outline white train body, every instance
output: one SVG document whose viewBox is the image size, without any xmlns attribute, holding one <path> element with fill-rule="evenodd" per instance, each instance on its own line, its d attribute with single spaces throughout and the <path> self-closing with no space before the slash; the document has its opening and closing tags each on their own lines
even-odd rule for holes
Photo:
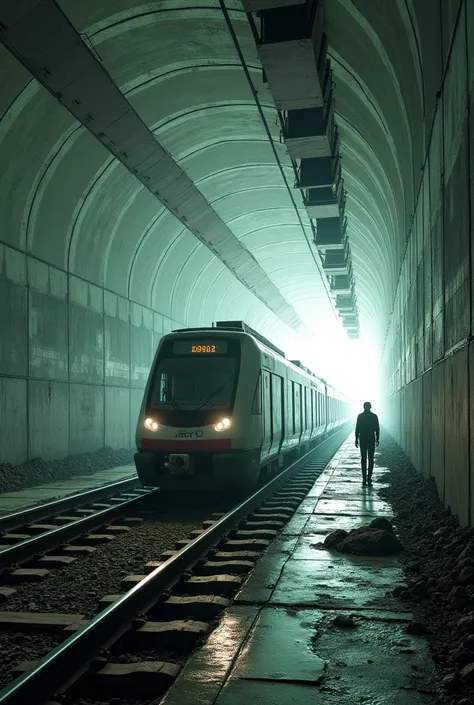
<svg viewBox="0 0 474 705">
<path fill-rule="evenodd" d="M 144 395 L 136 431 L 137 452 L 135 458 L 138 475 L 144 485 L 162 487 L 166 489 L 212 489 L 236 487 L 249 488 L 256 486 L 262 473 L 274 472 L 329 432 L 348 420 L 351 410 L 345 398 L 312 373 L 285 359 L 284 354 L 240 322 L 217 323 L 215 328 L 177 331 L 163 337 L 157 350 Z"/>
</svg>

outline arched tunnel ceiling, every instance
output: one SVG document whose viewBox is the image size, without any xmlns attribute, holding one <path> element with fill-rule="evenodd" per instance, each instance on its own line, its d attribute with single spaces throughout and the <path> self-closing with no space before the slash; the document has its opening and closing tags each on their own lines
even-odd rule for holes
<svg viewBox="0 0 474 705">
<path fill-rule="evenodd" d="M 297 335 L 345 339 L 312 250 L 310 225 L 298 191 L 293 190 L 294 207 L 217 0 L 164 0 L 138 5 L 130 0 L 62 0 L 59 5 L 147 126 L 193 182 L 215 212 L 252 256 L 263 283 L 279 293 L 274 305 L 244 287 L 231 271 L 80 123 L 46 91 L 6 49 L 0 48 L 0 159 L 4 188 L 0 190 L 1 240 L 43 260 L 186 324 L 208 324 L 214 319 L 243 318 L 284 347 L 296 344 Z M 394 0 L 381 6 L 370 0 L 334 0 L 326 3 L 329 52 L 334 73 L 344 175 L 348 196 L 347 213 L 363 338 L 383 341 L 418 185 L 412 180 L 423 161 L 424 128 L 418 24 L 422 19 L 422 0 Z M 270 91 L 262 79 L 254 39 L 239 0 L 227 0 L 226 4 L 268 124 L 283 171 L 291 188 L 295 177 L 283 143 Z"/>
</svg>

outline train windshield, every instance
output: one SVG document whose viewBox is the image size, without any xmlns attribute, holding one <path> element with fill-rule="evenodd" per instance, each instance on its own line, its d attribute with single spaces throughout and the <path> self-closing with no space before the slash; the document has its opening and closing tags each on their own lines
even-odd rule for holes
<svg viewBox="0 0 474 705">
<path fill-rule="evenodd" d="M 158 409 L 174 409 L 178 411 L 216 410 L 229 409 L 233 406 L 238 359 L 229 356 L 223 357 L 181 357 L 177 356 L 163 358 L 159 361 L 150 395 L 150 407 Z"/>
</svg>

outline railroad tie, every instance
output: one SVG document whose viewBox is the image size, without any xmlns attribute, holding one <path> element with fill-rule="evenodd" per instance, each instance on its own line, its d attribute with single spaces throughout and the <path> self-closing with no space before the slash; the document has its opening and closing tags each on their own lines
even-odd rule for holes
<svg viewBox="0 0 474 705">
<path fill-rule="evenodd" d="M 147 621 L 137 629 L 129 629 L 122 637 L 128 649 L 144 650 L 156 648 L 171 648 L 181 652 L 186 652 L 195 647 L 198 640 L 202 638 L 210 629 L 209 625 L 205 622 L 188 619 L 162 622 Z M 78 631 L 90 621 L 82 619 L 65 627 L 63 631 L 67 636 Z"/>
<path fill-rule="evenodd" d="M 85 672 L 73 686 L 74 695 L 98 697 L 105 695 L 107 701 L 111 696 L 149 699 L 161 694 L 168 688 L 177 677 L 181 667 L 177 664 L 161 661 L 145 661 L 124 664 L 107 662 L 99 669 Z M 15 678 L 34 669 L 38 661 L 24 661 L 16 666 L 14 670 Z"/>
<path fill-rule="evenodd" d="M 212 621 L 230 604 L 230 600 L 224 597 L 215 595 L 211 595 L 181 596 L 173 595 L 164 600 L 159 602 L 149 610 L 149 617 L 152 619 L 176 620 L 190 618 L 205 621 Z"/>
<path fill-rule="evenodd" d="M 20 568 L 10 571 L 5 571 L 2 575 L 2 581 L 8 584 L 18 585 L 24 583 L 35 583 L 40 582 L 51 572 L 47 569 L 43 568 Z"/>
<path fill-rule="evenodd" d="M 180 587 L 186 594 L 195 595 L 212 595 L 212 594 L 229 596 L 241 587 L 243 580 L 240 576 L 225 574 L 215 575 L 194 576 L 180 583 Z"/>
</svg>

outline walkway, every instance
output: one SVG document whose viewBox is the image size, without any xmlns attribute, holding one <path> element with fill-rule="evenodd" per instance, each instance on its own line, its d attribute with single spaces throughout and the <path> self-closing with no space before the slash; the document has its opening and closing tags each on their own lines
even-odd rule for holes
<svg viewBox="0 0 474 705">
<path fill-rule="evenodd" d="M 20 511 L 29 507 L 58 499 L 125 479 L 136 476 L 135 465 L 125 465 L 96 472 L 98 473 L 78 475 L 63 481 L 56 481 L 13 492 L 0 493 L 0 516 Z"/>
<path fill-rule="evenodd" d="M 351 441 L 345 443 L 320 477 L 283 532 L 266 553 L 203 648 L 194 653 L 161 705 L 181 705 L 187 701 L 197 705 L 240 705 L 246 703 L 266 705 L 426 705 L 433 702 L 432 687 L 433 668 L 426 639 L 407 634 L 404 629 L 412 617 L 392 595 L 393 587 L 403 582 L 403 573 L 396 556 L 373 558 L 343 555 L 315 547 L 335 528 L 352 529 L 378 516 L 391 517 L 391 509 L 378 495 L 384 468 L 374 471 L 374 487 L 362 487 L 357 452 Z M 354 616 L 356 628 L 339 627 L 333 623 L 336 616 Z"/>
</svg>

